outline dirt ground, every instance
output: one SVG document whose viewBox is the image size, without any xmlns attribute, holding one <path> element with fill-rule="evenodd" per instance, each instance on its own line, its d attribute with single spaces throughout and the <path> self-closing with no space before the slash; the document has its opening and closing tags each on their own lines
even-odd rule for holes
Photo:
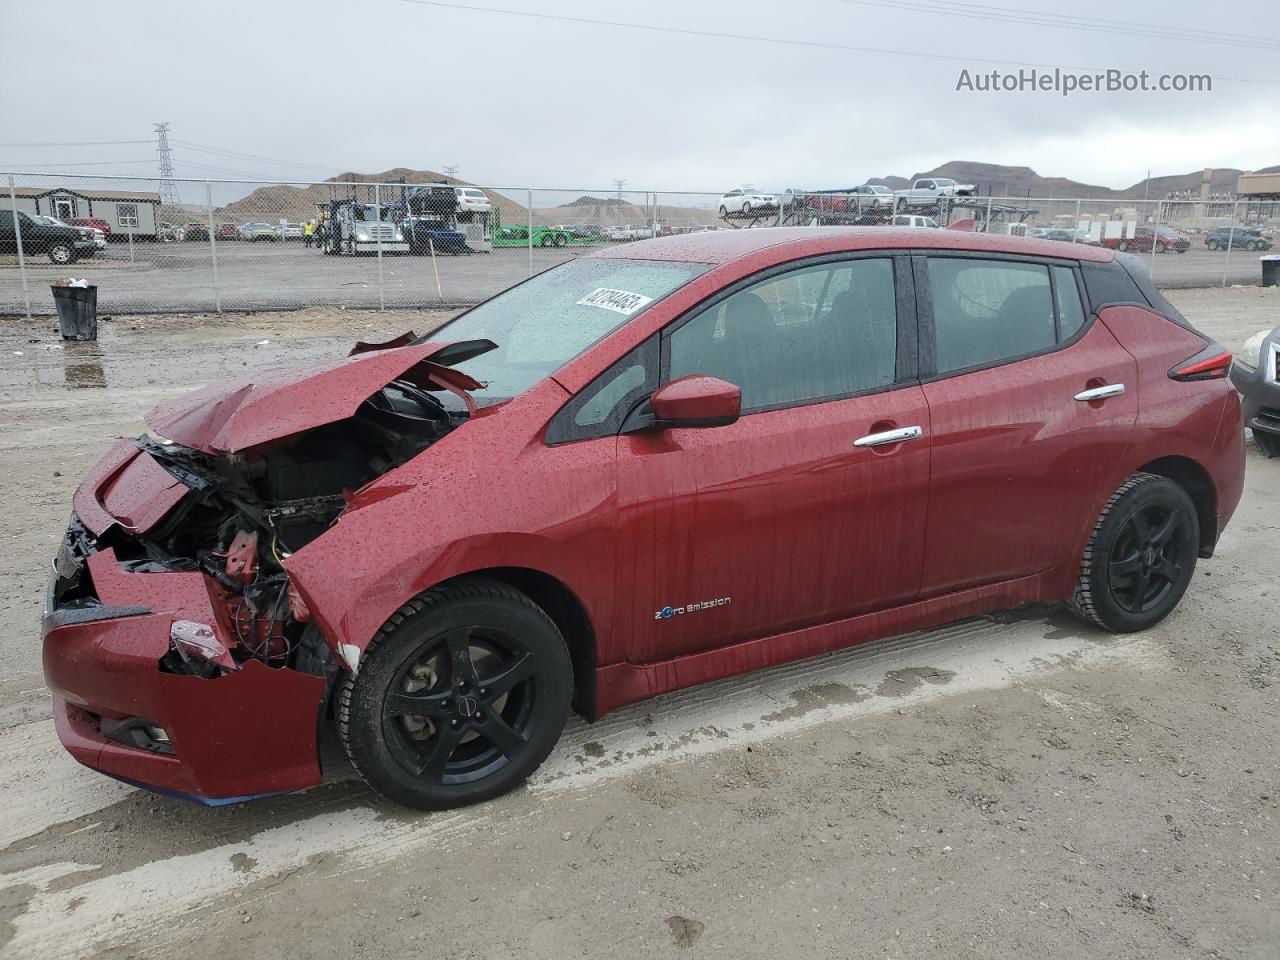
<svg viewBox="0 0 1280 960">
<path fill-rule="evenodd" d="M 61 343 L 47 322 L 0 323 L 0 494 L 9 509 L 0 544 L 0 952 L 6 958 L 159 958 L 432 956 L 441 958 L 729 956 L 743 958 L 1267 958 L 1280 957 L 1280 634 L 1275 625 L 1280 466 L 1249 447 L 1246 495 L 1213 560 L 1203 561 L 1180 610 L 1151 632 L 1118 638 L 1087 629 L 1057 609 L 1024 610 L 883 642 L 665 697 L 616 712 L 593 726 L 577 721 L 527 788 L 487 805 L 444 814 L 414 815 L 382 802 L 340 769 L 325 786 L 297 795 L 212 810 L 142 792 L 78 767 L 57 745 L 40 676 L 38 620 L 45 573 L 77 480 L 115 436 L 139 431 L 146 408 L 191 386 L 253 367 L 343 352 L 352 340 L 429 329 L 442 315 L 308 311 L 228 317 L 114 317 L 97 344 Z M 1230 347 L 1277 320 L 1280 290 L 1231 288 L 1170 294 L 1195 324 Z"/>
</svg>

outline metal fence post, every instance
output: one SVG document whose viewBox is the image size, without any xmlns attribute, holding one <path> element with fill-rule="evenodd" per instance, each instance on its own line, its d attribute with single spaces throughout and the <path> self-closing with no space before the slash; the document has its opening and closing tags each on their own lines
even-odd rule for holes
<svg viewBox="0 0 1280 960">
<path fill-rule="evenodd" d="M 379 311 L 385 311 L 385 305 L 382 238 L 382 229 L 380 197 L 380 184 L 374 183 L 375 231 L 378 277 Z"/>
<path fill-rule="evenodd" d="M 211 182 L 206 179 L 206 194 L 209 242 L 211 253 L 214 300 L 215 304 L 215 311 L 220 314 L 221 309 L 216 242 L 215 238 L 216 230 L 214 221 Z M 130 241 L 132 244 L 132 236 L 130 232 Z"/>
<path fill-rule="evenodd" d="M 1160 206 L 1158 201 L 1155 214 L 1152 216 L 1150 261 L 1149 270 L 1152 281 L 1154 282 L 1155 276 L 1155 265 L 1156 247 L 1159 240 L 1159 220 Z"/>
<path fill-rule="evenodd" d="M 1238 206 L 1239 200 L 1233 203 L 1228 235 L 1228 243 L 1224 263 L 1222 285 L 1224 288 L 1228 283 L 1228 275 L 1231 250 L 1232 250 L 1235 226 L 1238 218 Z"/>
<path fill-rule="evenodd" d="M 527 190 L 527 231 L 528 267 L 530 276 L 534 274 L 533 259 L 533 206 L 532 190 Z"/>
<path fill-rule="evenodd" d="M 21 231 L 21 225 L 16 200 L 16 192 L 14 178 L 10 175 L 8 179 L 11 204 L 11 211 L 16 239 L 19 269 L 25 305 L 26 316 L 28 320 L 32 319 L 30 296 L 25 268 L 25 257 Z"/>
<path fill-rule="evenodd" d="M 992 196 L 989 194 L 986 209 L 985 221 L 983 227 L 983 232 L 987 233 L 991 233 L 991 220 L 993 200 Z"/>
<path fill-rule="evenodd" d="M 1075 216 L 1072 228 L 1072 243 L 1078 242 L 1078 233 L 1080 228 L 1081 218 L 1081 200 L 1077 198 L 1075 210 Z"/>
</svg>

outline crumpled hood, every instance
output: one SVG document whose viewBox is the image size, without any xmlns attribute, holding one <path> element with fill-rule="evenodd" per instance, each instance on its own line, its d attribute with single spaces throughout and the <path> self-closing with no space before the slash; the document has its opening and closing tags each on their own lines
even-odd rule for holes
<svg viewBox="0 0 1280 960">
<path fill-rule="evenodd" d="M 462 362 L 497 347 L 489 340 L 479 340 L 401 345 L 413 337 L 408 334 L 383 344 L 357 344 L 349 357 L 310 366 L 270 368 L 231 382 L 208 386 L 153 409 L 144 418 L 149 427 L 167 440 L 210 454 L 235 453 L 353 416 L 362 402 L 395 379 L 409 379 L 426 385 L 430 367 Z M 460 372 L 451 372 L 451 381 L 472 388 L 480 385 Z"/>
</svg>

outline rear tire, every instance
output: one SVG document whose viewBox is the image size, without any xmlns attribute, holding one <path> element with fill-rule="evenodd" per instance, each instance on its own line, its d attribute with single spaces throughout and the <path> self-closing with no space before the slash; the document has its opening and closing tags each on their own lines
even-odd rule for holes
<svg viewBox="0 0 1280 960">
<path fill-rule="evenodd" d="M 572 690 L 572 670 L 564 639 L 547 614 L 523 594 L 497 581 L 475 579 L 435 589 L 404 605 L 373 638 L 360 662 L 358 674 L 343 681 L 338 698 L 338 734 L 352 764 L 371 787 L 397 803 L 420 809 L 446 809 L 498 797 L 521 783 L 545 760 L 559 738 L 567 718 Z"/>
<path fill-rule="evenodd" d="M 1127 252 L 1130 246 L 1127 240 L 1121 240 L 1118 244 L 1117 249 L 1121 252 Z"/>
<path fill-rule="evenodd" d="M 1072 610 L 1086 621 L 1111 632 L 1124 633 L 1147 629 L 1165 618 L 1177 606 L 1194 573 L 1199 545 L 1198 515 L 1189 496 L 1181 486 L 1166 478 L 1146 473 L 1134 473 L 1110 497 L 1096 523 L 1083 556 L 1075 593 L 1069 604 Z"/>
</svg>

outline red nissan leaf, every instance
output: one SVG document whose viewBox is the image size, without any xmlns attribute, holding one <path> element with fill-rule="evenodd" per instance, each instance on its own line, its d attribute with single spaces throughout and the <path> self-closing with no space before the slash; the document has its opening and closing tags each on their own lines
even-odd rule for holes
<svg viewBox="0 0 1280 960">
<path fill-rule="evenodd" d="M 320 784 L 319 737 L 331 724 L 358 772 L 385 796 L 415 808 L 443 808 L 492 798 L 522 782 L 550 753 L 572 708 L 589 718 L 671 690 L 993 610 L 1035 603 L 1066 603 L 1086 622 L 1116 633 L 1146 629 L 1171 613 L 1241 498 L 1244 449 L 1240 404 L 1227 379 L 1232 354 L 1193 329 L 1126 257 L 1098 247 L 947 231 L 808 228 L 711 232 L 644 241 L 569 261 L 509 289 L 426 336 L 356 344 L 349 356 L 309 367 L 286 366 L 194 392 L 147 415 L 152 434 L 118 442 L 83 481 L 47 588 L 43 660 L 61 740 L 79 762 L 128 782 L 214 804 Z"/>
</svg>

